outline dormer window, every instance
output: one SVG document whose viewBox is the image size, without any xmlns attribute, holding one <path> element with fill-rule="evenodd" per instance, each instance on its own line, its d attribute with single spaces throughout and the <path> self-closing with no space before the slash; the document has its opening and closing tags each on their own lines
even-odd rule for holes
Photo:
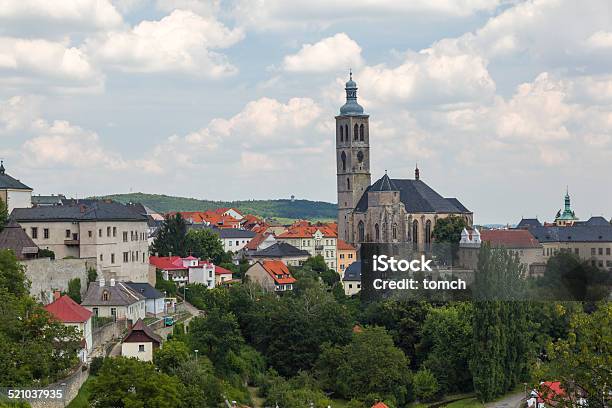
<svg viewBox="0 0 612 408">
<path fill-rule="evenodd" d="M 104 301 L 108 301 L 110 296 L 109 297 L 109 293 L 106 291 L 104 291 L 102 295 L 102 300 Z"/>
</svg>

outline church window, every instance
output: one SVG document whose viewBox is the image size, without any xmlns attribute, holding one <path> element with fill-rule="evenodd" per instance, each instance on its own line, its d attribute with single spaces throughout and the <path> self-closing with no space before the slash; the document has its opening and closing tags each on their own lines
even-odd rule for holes
<svg viewBox="0 0 612 408">
<path fill-rule="evenodd" d="M 345 139 L 348 143 L 350 137 L 348 125 L 345 125 L 344 128 L 345 128 L 344 133 L 345 135 Z"/>
<path fill-rule="evenodd" d="M 345 171 L 346 169 L 346 153 L 343 151 L 341 154 L 342 170 Z"/>
<path fill-rule="evenodd" d="M 362 163 L 364 158 L 364 153 L 361 151 L 360 150 L 357 154 L 357 158 L 359 163 Z"/>
<path fill-rule="evenodd" d="M 385 221 L 382 225 L 382 239 L 385 243 L 388 239 L 388 226 L 386 222 Z"/>
<path fill-rule="evenodd" d="M 355 123 L 354 130 L 354 139 L 355 141 L 358 140 L 359 126 L 356 124 Z"/>
<path fill-rule="evenodd" d="M 350 184 L 350 180 L 351 179 L 347 178 L 347 190 L 350 190 L 351 188 Z"/>
<path fill-rule="evenodd" d="M 364 240 L 365 230 L 363 221 L 359 221 L 358 226 L 358 241 L 360 242 L 364 242 Z"/>
<path fill-rule="evenodd" d="M 365 125 L 361 124 L 359 130 L 359 139 L 360 141 L 364 141 L 364 126 Z"/>
<path fill-rule="evenodd" d="M 412 236 L 413 246 L 415 249 L 418 245 L 418 221 L 416 220 L 414 220 L 412 230 L 413 228 Z"/>
<path fill-rule="evenodd" d="M 344 137 L 343 126 L 340 126 L 339 133 L 341 143 L 342 141 L 343 143 Z"/>
<path fill-rule="evenodd" d="M 392 238 L 395 240 L 397 240 L 397 228 L 398 226 L 395 222 L 392 227 Z"/>
<path fill-rule="evenodd" d="M 375 224 L 375 240 L 377 243 L 380 239 L 380 229 L 378 224 Z"/>
<path fill-rule="evenodd" d="M 431 243 L 431 221 L 429 220 L 427 220 L 425 226 L 425 233 L 424 240 L 425 238 L 425 243 L 428 247 Z"/>
</svg>

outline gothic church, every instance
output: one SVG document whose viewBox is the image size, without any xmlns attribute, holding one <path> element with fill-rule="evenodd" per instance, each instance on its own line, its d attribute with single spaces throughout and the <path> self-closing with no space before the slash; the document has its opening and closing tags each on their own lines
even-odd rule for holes
<svg viewBox="0 0 612 408">
<path fill-rule="evenodd" d="M 338 198 L 338 237 L 352 244 L 358 245 L 364 242 L 374 242 L 385 243 L 390 242 L 411 243 L 420 250 L 426 249 L 431 242 L 433 229 L 438 220 L 452 215 L 463 217 L 471 227 L 473 220 L 473 214 L 455 198 L 444 198 L 419 178 L 419 168 L 415 168 L 415 179 L 392 179 L 386 174 L 372 185 L 371 181 L 369 141 L 369 117 L 357 102 L 357 84 L 352 80 L 352 73 L 346 85 L 346 102 L 340 109 L 340 115 L 335 117 L 336 123 L 337 190 Z"/>
</svg>

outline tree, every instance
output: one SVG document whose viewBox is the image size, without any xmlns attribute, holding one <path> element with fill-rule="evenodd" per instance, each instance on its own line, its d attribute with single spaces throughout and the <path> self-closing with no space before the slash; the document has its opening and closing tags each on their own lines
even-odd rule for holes
<svg viewBox="0 0 612 408">
<path fill-rule="evenodd" d="M 266 397 L 266 406 L 277 406 L 285 408 L 302 408 L 306 407 L 325 408 L 330 406 L 331 402 L 324 393 L 320 390 L 312 377 L 305 372 L 301 372 L 295 377 L 288 381 L 273 371 L 270 371 L 263 387 Z"/>
<path fill-rule="evenodd" d="M 188 360 L 190 356 L 190 352 L 188 347 L 184 342 L 177 340 L 172 340 L 164 343 L 163 347 L 156 350 L 153 356 L 153 362 L 158 369 L 167 374 L 173 375 L 178 370 L 180 366 Z"/>
<path fill-rule="evenodd" d="M 80 278 L 74 278 L 68 281 L 68 290 L 67 295 L 71 298 L 77 303 L 81 304 L 81 283 Z"/>
<path fill-rule="evenodd" d="M 186 256 L 187 252 L 186 242 L 187 224 L 179 212 L 174 216 L 167 216 L 158 231 L 158 235 L 152 245 L 151 252 L 158 254 L 161 256 L 170 256 L 170 254 L 177 256 Z"/>
<path fill-rule="evenodd" d="M 55 255 L 54 251 L 44 248 L 39 248 L 38 255 L 39 258 L 50 258 L 51 260 L 55 260 Z"/>
<path fill-rule="evenodd" d="M 415 395 L 419 401 L 430 401 L 434 400 L 437 395 L 439 388 L 437 380 L 433 373 L 429 369 L 425 368 L 420 370 L 414 375 L 413 380 L 414 391 Z"/>
<path fill-rule="evenodd" d="M 219 264 L 227 260 L 227 256 L 223 248 L 223 245 L 218 235 L 209 229 L 200 229 L 196 230 L 190 230 L 186 236 L 186 251 L 192 255 L 201 259 L 207 259 L 212 260 L 215 264 Z"/>
<path fill-rule="evenodd" d="M 0 198 L 0 232 L 2 231 L 7 224 L 9 215 L 8 212 L 8 208 L 5 202 Z"/>
<path fill-rule="evenodd" d="M 456 216 L 449 216 L 449 217 L 438 219 L 435 224 L 432 234 L 436 243 L 445 243 L 458 244 L 461 238 L 461 231 L 468 226 L 464 218 Z"/>
<path fill-rule="evenodd" d="M 202 354 L 207 356 L 217 365 L 224 361 L 228 353 L 232 352 L 237 353 L 244 341 L 240 332 L 237 321 L 233 313 L 224 312 L 218 309 L 213 309 L 208 311 L 206 317 L 196 317 L 190 321 L 188 338 L 191 349 L 198 349 Z"/>
<path fill-rule="evenodd" d="M 197 360 L 191 359 L 183 361 L 174 372 L 185 388 L 181 394 L 182 408 L 218 407 L 223 401 L 223 392 L 222 383 L 219 379 L 215 377 L 213 366 L 210 360 L 204 356 Z"/>
<path fill-rule="evenodd" d="M 122 357 L 106 358 L 98 373 L 91 383 L 89 400 L 92 406 L 99 407 L 137 407 L 172 408 L 180 406 L 182 386 L 177 378 L 157 371 L 152 363 L 144 362 L 134 359 Z"/>
<path fill-rule="evenodd" d="M 87 284 L 94 282 L 97 280 L 97 271 L 95 268 L 91 267 L 92 268 L 88 268 L 87 273 Z"/>
<path fill-rule="evenodd" d="M 395 346 L 391 337 L 383 327 L 367 327 L 361 332 L 354 333 L 351 342 L 344 346 L 325 346 L 315 368 L 318 377 L 326 380 L 325 387 L 346 399 L 361 399 L 374 394 L 385 399 L 393 400 L 397 405 L 402 406 L 409 400 L 410 380 L 409 362 L 404 353 Z"/>
</svg>

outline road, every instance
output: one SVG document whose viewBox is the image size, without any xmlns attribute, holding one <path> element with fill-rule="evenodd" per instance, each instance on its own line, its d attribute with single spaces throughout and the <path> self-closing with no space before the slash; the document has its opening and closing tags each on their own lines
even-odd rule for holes
<svg viewBox="0 0 612 408">
<path fill-rule="evenodd" d="M 192 318 L 200 315 L 200 311 L 192 305 L 184 301 L 185 310 L 191 315 L 183 321 L 181 321 L 186 327 L 189 323 Z M 156 330 L 155 329 L 155 333 L 161 336 L 165 340 L 168 334 L 172 333 L 174 327 L 170 327 L 162 327 Z"/>
<path fill-rule="evenodd" d="M 485 408 L 518 408 L 524 399 L 524 392 L 517 392 L 505 396 L 501 399 L 497 401 L 492 402 L 485 404 Z"/>
</svg>

